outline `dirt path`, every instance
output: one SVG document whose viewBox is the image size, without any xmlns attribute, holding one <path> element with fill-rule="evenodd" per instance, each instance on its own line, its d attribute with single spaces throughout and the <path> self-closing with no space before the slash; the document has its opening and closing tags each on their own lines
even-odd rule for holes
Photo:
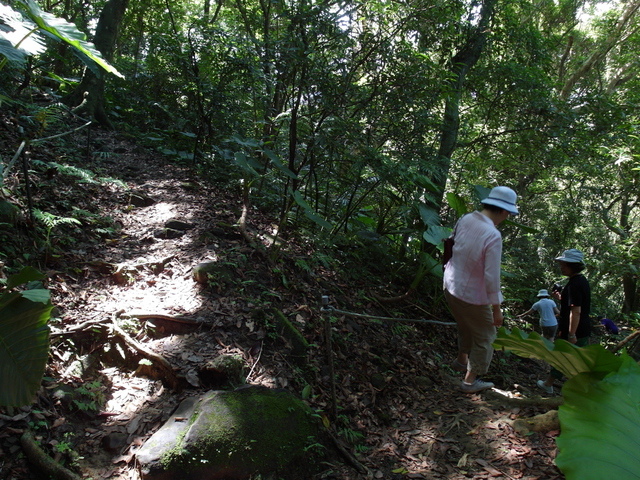
<svg viewBox="0 0 640 480">
<path fill-rule="evenodd" d="M 410 303 L 389 310 L 361 293 L 377 286 L 356 275 L 349 278 L 322 265 L 310 268 L 312 254 L 303 243 L 289 238 L 275 263 L 248 246 L 234 227 L 242 206 L 232 186 L 224 190 L 203 185 L 188 169 L 172 166 L 148 153 L 105 133 L 95 140 L 102 154 L 84 168 L 124 181 L 126 185 L 98 183 L 81 186 L 80 191 L 60 178 L 53 180 L 58 198 L 63 190 L 79 208 L 99 208 L 120 230 L 97 243 L 93 234 L 79 240 L 60 257 L 51 261 L 48 273 L 59 315 L 52 323 L 52 356 L 38 404 L 23 413 L 7 412 L 0 420 L 0 477 L 10 480 L 34 478 L 24 461 L 14 459 L 18 437 L 28 420 L 48 452 L 92 479 L 138 479 L 134 453 L 167 418 L 180 400 L 211 388 L 198 374 L 207 362 L 226 352 L 241 355 L 250 367 L 249 383 L 286 388 L 300 395 L 306 385 L 311 385 L 310 405 L 326 414 L 332 409 L 319 298 L 328 294 L 340 309 L 417 319 L 425 315 L 424 306 Z M 460 395 L 449 365 L 456 337 L 450 326 L 397 324 L 337 315 L 333 324 L 338 416 L 331 425 L 370 473 L 362 475 L 340 457 L 318 478 L 447 479 L 513 478 L 526 480 L 563 478 L 553 464 L 556 433 L 521 436 L 513 432 L 511 420 L 545 410 L 513 407 L 488 395 Z M 115 321 L 138 343 L 169 360 L 183 381 L 180 390 L 170 388 L 160 380 L 136 375 L 139 355 L 113 339 L 110 324 Z M 497 354 L 491 380 L 508 395 L 531 388 L 540 372 L 538 364 Z M 312 346 L 307 372 L 302 373 L 287 359 L 291 346 L 274 329 L 265 313 L 275 307 L 295 322 Z M 217 261 L 222 267 L 206 288 L 192 280 L 192 267 L 204 261 Z M 249 211 L 250 235 L 266 243 L 272 226 L 258 210 Z M 147 314 L 185 317 L 202 323 L 196 331 L 175 331 L 174 323 L 138 317 Z M 177 232 L 164 230 L 171 219 L 184 223 Z M 73 328 L 88 322 L 96 324 L 73 334 Z"/>
</svg>

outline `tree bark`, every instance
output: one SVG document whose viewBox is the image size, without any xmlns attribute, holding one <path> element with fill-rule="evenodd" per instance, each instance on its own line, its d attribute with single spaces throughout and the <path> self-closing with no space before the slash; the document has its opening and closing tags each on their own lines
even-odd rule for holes
<svg viewBox="0 0 640 480">
<path fill-rule="evenodd" d="M 479 22 L 473 29 L 466 44 L 456 53 L 451 62 L 451 77 L 447 84 L 447 95 L 438 154 L 438 158 L 444 165 L 444 172 L 448 173 L 451 157 L 456 147 L 460 124 L 459 111 L 466 76 L 479 59 L 487 41 L 490 23 L 493 17 L 494 9 L 497 0 L 483 0 L 481 9 Z M 440 180 L 435 182 L 440 188 L 442 193 L 438 203 L 441 203 L 448 174 L 444 174 Z"/>
<path fill-rule="evenodd" d="M 608 229 L 619 237 L 619 244 L 625 244 L 631 237 L 631 233 L 633 230 L 632 213 L 637 207 L 640 200 L 637 198 L 631 198 L 632 192 L 638 191 L 635 182 L 627 186 L 623 187 L 625 191 L 613 199 L 608 206 L 603 206 L 600 213 L 600 217 L 607 229 Z M 621 265 L 623 269 L 621 273 L 621 280 L 623 291 L 623 298 L 622 313 L 627 314 L 637 311 L 640 306 L 640 290 L 638 284 L 638 276 L 635 270 L 638 260 L 635 255 L 630 255 L 629 258 L 622 258 Z M 608 214 L 615 207 L 619 208 L 619 218 L 617 222 L 613 221 Z M 621 178 L 625 178 L 628 172 L 620 172 Z"/>
<path fill-rule="evenodd" d="M 95 72 L 91 69 L 86 68 L 81 82 L 76 89 L 64 99 L 64 103 L 75 109 L 76 113 L 83 113 L 88 117 L 95 120 L 100 124 L 108 128 L 113 128 L 105 109 L 104 89 L 105 85 L 105 72 L 101 71 Z M 94 44 L 108 62 L 112 61 L 116 42 L 129 0 L 108 0 L 103 9 L 98 22 L 94 39 Z"/>
<path fill-rule="evenodd" d="M 622 282 L 624 297 L 622 311 L 622 313 L 629 314 L 637 311 L 639 306 L 638 303 L 638 286 L 637 275 L 630 272 L 622 275 Z"/>
</svg>

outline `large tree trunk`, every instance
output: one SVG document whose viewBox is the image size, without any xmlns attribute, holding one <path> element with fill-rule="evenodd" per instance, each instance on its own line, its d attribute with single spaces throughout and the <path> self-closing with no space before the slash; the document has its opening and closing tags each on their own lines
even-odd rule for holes
<svg viewBox="0 0 640 480">
<path fill-rule="evenodd" d="M 105 110 L 104 88 L 105 84 L 105 72 L 101 71 L 97 73 L 90 69 L 86 68 L 81 82 L 77 88 L 64 99 L 65 104 L 75 108 L 77 112 L 97 121 L 102 125 L 108 128 L 113 128 Z M 94 39 L 94 44 L 108 62 L 112 61 L 116 42 L 122 22 L 129 0 L 108 0 L 103 9 L 98 22 Z"/>
<path fill-rule="evenodd" d="M 624 297 L 622 313 L 629 314 L 637 311 L 640 307 L 638 299 L 638 283 L 636 275 L 632 273 L 625 273 L 622 277 L 622 281 Z"/>
<path fill-rule="evenodd" d="M 600 215 L 601 219 L 606 227 L 612 232 L 619 237 L 618 244 L 623 245 L 629 241 L 633 229 L 632 214 L 640 201 L 637 197 L 636 193 L 638 189 L 635 181 L 623 187 L 624 191 L 610 202 L 608 206 L 603 206 Z M 638 285 L 638 276 L 636 270 L 638 261 L 637 256 L 635 254 L 621 258 L 620 265 L 621 280 L 623 291 L 623 298 L 622 313 L 629 314 L 636 311 L 640 308 L 640 289 Z M 612 210 L 619 210 L 619 218 L 617 222 L 610 219 L 609 212 Z M 628 178 L 630 173 L 621 170 L 620 173 L 621 178 Z"/>
<path fill-rule="evenodd" d="M 438 155 L 438 160 L 442 162 L 445 174 L 437 182 L 443 195 L 452 154 L 456 147 L 458 134 L 460 125 L 459 110 L 466 76 L 479 59 L 486 43 L 490 23 L 493 17 L 494 9 L 497 0 L 483 0 L 479 21 L 470 34 L 467 43 L 456 53 L 451 62 L 451 78 L 447 85 L 447 94 Z M 442 194 L 439 200 L 441 204 Z"/>
</svg>

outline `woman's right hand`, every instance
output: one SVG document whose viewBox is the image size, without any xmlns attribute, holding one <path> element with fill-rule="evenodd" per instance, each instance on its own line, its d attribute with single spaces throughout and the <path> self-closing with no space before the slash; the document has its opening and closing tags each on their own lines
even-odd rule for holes
<svg viewBox="0 0 640 480">
<path fill-rule="evenodd" d="M 493 311 L 493 325 L 497 327 L 499 327 L 503 325 L 503 323 L 504 319 L 503 314 L 500 308 L 494 308 Z"/>
</svg>

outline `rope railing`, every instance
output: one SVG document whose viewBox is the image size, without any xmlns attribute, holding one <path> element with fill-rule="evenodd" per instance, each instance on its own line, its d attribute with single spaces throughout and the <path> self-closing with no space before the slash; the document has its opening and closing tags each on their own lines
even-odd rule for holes
<svg viewBox="0 0 640 480">
<path fill-rule="evenodd" d="M 413 319 L 405 318 L 389 317 L 356 313 L 338 309 L 329 305 L 323 305 L 320 312 L 327 313 L 333 313 L 345 315 L 353 317 L 362 318 L 385 321 L 392 321 L 408 323 L 423 323 L 440 325 L 451 326 L 456 326 L 456 322 L 447 322 L 435 320 L 423 319 Z"/>
<path fill-rule="evenodd" d="M 421 319 L 413 319 L 381 316 L 357 313 L 338 309 L 329 304 L 329 296 L 323 296 L 322 301 L 321 312 L 324 316 L 324 320 L 327 361 L 329 370 L 331 403 L 330 404 L 330 416 L 334 421 L 337 417 L 337 399 L 334 368 L 331 326 L 331 315 L 335 314 L 380 321 L 388 321 L 410 323 L 423 323 L 450 326 L 456 326 L 456 322 L 447 322 L 435 320 Z"/>
</svg>

